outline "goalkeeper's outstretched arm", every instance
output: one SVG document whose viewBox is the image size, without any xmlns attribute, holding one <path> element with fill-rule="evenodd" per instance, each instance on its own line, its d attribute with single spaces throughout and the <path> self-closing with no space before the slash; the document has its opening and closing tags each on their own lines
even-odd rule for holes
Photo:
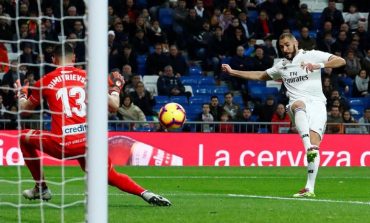
<svg viewBox="0 0 370 223">
<path fill-rule="evenodd" d="M 231 75 L 232 76 L 238 77 L 250 80 L 271 80 L 271 78 L 267 73 L 266 71 L 242 71 L 233 69 L 227 64 L 222 64 L 221 69 L 222 67 L 222 71 L 227 73 Z"/>
</svg>

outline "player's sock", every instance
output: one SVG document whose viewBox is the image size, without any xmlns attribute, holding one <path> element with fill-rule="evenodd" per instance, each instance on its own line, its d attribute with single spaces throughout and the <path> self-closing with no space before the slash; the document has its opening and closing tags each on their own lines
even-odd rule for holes
<svg viewBox="0 0 370 223">
<path fill-rule="evenodd" d="M 308 171 L 306 187 L 312 193 L 314 193 L 315 182 L 318 171 L 318 170 L 320 163 L 320 155 L 318 147 L 312 146 L 307 152 L 307 171 Z"/>
<path fill-rule="evenodd" d="M 116 187 L 123 191 L 139 196 L 146 190 L 143 188 L 135 182 L 128 176 L 127 175 L 116 172 L 113 168 L 110 168 L 109 171 L 108 175 L 108 179 L 109 185 L 115 186 Z"/>
<path fill-rule="evenodd" d="M 306 151 L 312 146 L 310 141 L 309 130 L 309 123 L 306 115 L 306 111 L 305 110 L 301 108 L 297 108 L 294 112 L 295 112 L 294 118 L 295 116 L 295 121 L 296 127 L 302 139 Z"/>
<path fill-rule="evenodd" d="M 25 143 L 21 140 L 20 142 L 20 146 L 25 162 L 31 173 L 33 177 L 38 187 L 41 184 L 42 189 L 46 187 L 46 183 L 44 182 L 44 178 L 42 172 L 39 155 L 38 155 L 37 151 L 30 146 Z"/>
</svg>

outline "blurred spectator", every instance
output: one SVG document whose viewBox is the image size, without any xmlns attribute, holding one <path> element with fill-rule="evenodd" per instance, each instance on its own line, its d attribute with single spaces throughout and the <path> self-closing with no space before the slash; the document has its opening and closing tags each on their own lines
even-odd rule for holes
<svg viewBox="0 0 370 223">
<path fill-rule="evenodd" d="M 5 64 L 0 64 L 0 73 L 7 73 L 9 70 L 9 66 L 6 64 L 9 64 L 8 53 L 6 48 L 4 44 L 5 43 L 0 43 L 0 63 L 4 63 Z"/>
<path fill-rule="evenodd" d="M 134 0 L 128 0 L 124 1 L 126 2 L 124 7 L 122 7 L 122 14 L 127 14 L 129 16 L 130 20 L 134 21 L 138 18 L 139 12 L 139 11 L 134 2 Z"/>
<path fill-rule="evenodd" d="M 132 47 L 134 51 L 137 55 L 142 55 L 147 54 L 149 53 L 150 43 L 147 37 L 142 29 L 138 29 L 137 31 L 136 29 L 136 33 L 131 42 L 132 43 Z"/>
<path fill-rule="evenodd" d="M 251 109 L 249 108 L 244 108 L 242 112 L 242 114 L 240 120 L 237 121 L 242 122 L 244 123 L 235 126 L 235 132 L 245 133 L 254 133 L 258 132 L 258 126 L 254 124 L 250 124 L 249 122 L 255 122 L 257 121 L 253 118 Z"/>
<path fill-rule="evenodd" d="M 195 60 L 199 60 L 203 61 L 206 60 L 207 53 L 207 49 L 209 41 L 212 37 L 213 33 L 210 29 L 210 25 L 208 21 L 204 21 L 200 32 L 199 35 L 195 36 L 192 37 L 192 41 L 188 43 L 187 50 L 190 54 L 189 56 Z"/>
<path fill-rule="evenodd" d="M 4 96 L 0 95 L 0 119 L 5 119 L 5 115 L 7 111 L 6 107 L 5 106 L 3 103 L 3 97 Z"/>
<path fill-rule="evenodd" d="M 225 38 L 230 39 L 228 40 L 233 40 L 234 37 L 235 39 L 235 32 L 238 27 L 241 32 L 241 36 L 244 37 L 244 41 L 246 41 L 246 38 L 244 34 L 245 31 L 242 29 L 244 29 L 241 25 L 238 18 L 236 17 L 235 17 L 231 20 L 231 24 L 224 30 L 224 34 Z M 242 45 L 243 43 L 239 44 L 236 45 Z M 234 51 L 233 54 L 235 53 Z"/>
<path fill-rule="evenodd" d="M 210 112 L 210 105 L 207 103 L 203 103 L 202 107 L 202 111 L 199 115 L 199 116 L 196 121 L 208 122 L 207 123 L 208 124 L 198 124 L 196 130 L 198 132 L 214 132 L 213 125 L 209 123 L 214 121 L 214 118 Z"/>
<path fill-rule="evenodd" d="M 124 96 L 122 105 L 118 110 L 118 115 L 120 115 L 121 116 L 123 120 L 140 121 L 146 121 L 144 122 L 146 123 L 136 124 L 132 124 L 131 127 L 132 129 L 136 129 L 137 127 L 141 127 L 141 126 L 145 127 L 149 127 L 149 124 L 147 123 L 146 122 L 147 121 L 145 116 L 142 110 L 137 106 L 133 103 L 132 99 L 129 95 L 125 95 L 127 96 Z"/>
<path fill-rule="evenodd" d="M 219 100 L 217 96 L 216 95 L 212 95 L 214 96 L 211 96 L 210 107 L 210 112 L 214 118 L 214 121 L 220 121 L 221 119 L 221 114 L 225 112 L 223 108 L 219 103 Z"/>
<path fill-rule="evenodd" d="M 3 76 L 2 85 L 7 85 L 11 87 L 13 87 L 17 79 L 21 79 L 20 80 L 22 84 L 25 78 L 25 74 L 27 73 L 27 66 L 23 65 L 18 68 L 18 61 L 14 61 L 16 60 L 12 61 L 11 60 L 11 65 L 9 71 Z"/>
<path fill-rule="evenodd" d="M 339 30 L 341 24 L 344 23 L 344 18 L 343 20 L 342 12 L 336 8 L 336 5 L 335 0 L 328 0 L 328 7 L 324 8 L 323 12 L 322 12 L 320 20 L 322 25 L 325 23 L 323 22 L 330 21 L 333 25 L 333 29 L 337 31 Z"/>
<path fill-rule="evenodd" d="M 133 103 L 139 107 L 143 112 L 145 115 L 146 116 L 152 116 L 156 115 L 156 112 L 154 112 L 153 107 L 156 103 L 156 101 L 154 97 L 150 92 L 146 90 L 143 82 L 140 81 L 136 84 L 135 91 L 130 93 L 131 98 L 132 96 Z"/>
<path fill-rule="evenodd" d="M 290 132 L 291 121 L 289 116 L 285 109 L 285 106 L 282 104 L 278 104 L 274 113 L 271 120 L 272 123 L 277 122 L 286 122 L 289 124 L 272 124 L 271 131 L 273 133 L 286 133 Z"/>
<path fill-rule="evenodd" d="M 258 8 L 259 12 L 265 11 L 267 16 L 270 18 L 274 18 L 279 9 L 277 2 L 278 1 L 272 0 L 265 0 L 265 1 L 258 5 Z M 261 17 L 261 14 L 260 15 Z"/>
<path fill-rule="evenodd" d="M 236 55 L 232 57 L 229 63 L 232 68 L 235 69 L 245 71 L 249 69 L 252 65 L 252 60 L 250 60 L 246 57 L 244 55 L 244 47 L 242 46 L 238 46 L 236 49 Z M 224 79 L 228 80 L 229 78 L 231 81 L 231 85 L 233 90 L 241 90 L 242 84 L 243 86 L 245 82 L 244 79 L 232 76 L 226 76 Z"/>
<path fill-rule="evenodd" d="M 255 24 L 256 38 L 259 39 L 263 39 L 271 35 L 274 35 L 274 30 L 273 25 L 269 18 L 268 13 L 267 15 L 266 11 L 261 11 L 257 20 Z M 267 0 L 270 1 L 272 0 Z M 274 18 L 273 16 L 272 18 Z"/>
<path fill-rule="evenodd" d="M 141 81 L 142 81 L 142 76 L 138 74 L 133 74 L 130 79 L 124 86 L 124 91 L 126 94 L 130 94 L 131 92 L 135 92 L 135 88 L 137 84 Z"/>
<path fill-rule="evenodd" d="M 223 59 L 229 54 L 229 46 L 228 42 L 224 36 L 222 32 L 222 28 L 221 27 L 217 27 L 214 34 L 210 40 L 208 46 L 208 59 L 215 77 L 217 78 L 215 79 L 219 78 L 220 72 L 220 64 Z"/>
<path fill-rule="evenodd" d="M 185 39 L 184 30 L 186 22 L 186 20 L 188 16 L 188 10 L 186 7 L 186 1 L 184 0 L 178 0 L 177 3 L 177 4 L 173 10 L 173 18 L 174 20 L 173 25 L 173 29 L 177 36 L 177 44 L 180 48 L 181 49 L 185 48 Z"/>
<path fill-rule="evenodd" d="M 328 112 L 327 123 L 327 133 L 343 133 L 343 124 L 342 126 L 343 120 L 341 116 L 341 113 L 338 106 L 332 106 L 329 113 Z"/>
<path fill-rule="evenodd" d="M 344 88 L 346 87 L 345 83 L 341 80 L 339 79 L 338 74 L 334 73 L 332 68 L 324 68 L 323 70 L 322 68 L 321 76 L 323 81 L 323 83 L 325 78 L 329 78 L 330 79 L 331 87 L 332 85 L 332 90 L 335 89 L 339 89 L 339 87 Z M 330 91 L 327 98 L 331 98 L 330 97 L 331 92 Z"/>
<path fill-rule="evenodd" d="M 322 86 L 323 92 L 326 98 L 330 98 L 331 93 L 333 89 L 332 82 L 331 84 L 331 79 L 328 77 L 324 77 L 323 80 Z"/>
<path fill-rule="evenodd" d="M 76 35 L 78 40 L 79 39 L 84 39 L 85 37 L 85 32 L 84 25 L 82 20 L 75 20 L 73 24 L 73 28 L 72 33 L 73 31 Z"/>
<path fill-rule="evenodd" d="M 345 97 L 341 96 L 338 90 L 337 89 L 333 89 L 331 93 L 330 99 L 329 97 L 327 100 L 327 106 L 328 110 L 332 107 L 335 100 L 338 100 L 340 102 L 338 106 L 342 106 L 340 107 L 344 110 L 348 110 L 349 109 L 349 105 Z"/>
<path fill-rule="evenodd" d="M 232 20 L 234 17 L 234 16 L 231 12 L 231 11 L 227 9 L 226 8 L 220 16 L 219 19 L 219 24 L 221 28 L 222 26 L 222 31 L 225 31 L 229 26 L 232 22 Z"/>
<path fill-rule="evenodd" d="M 146 74 L 144 75 L 162 75 L 164 67 L 169 64 L 169 60 L 167 55 L 163 53 L 162 44 L 160 43 L 156 43 L 155 46 L 155 51 L 148 56 L 146 62 Z"/>
<path fill-rule="evenodd" d="M 187 62 L 185 58 L 178 50 L 178 49 L 176 45 L 172 45 L 170 46 L 169 61 L 169 65 L 171 65 L 174 71 L 175 75 L 179 77 L 180 76 L 186 75 L 188 72 L 188 66 Z"/>
<path fill-rule="evenodd" d="M 232 56 L 236 54 L 236 50 L 238 46 L 242 46 L 243 45 L 247 42 L 247 38 L 244 35 L 243 29 L 240 25 L 239 27 L 235 28 L 233 35 L 231 35 L 229 40 L 230 48 L 230 56 Z"/>
<path fill-rule="evenodd" d="M 197 58 L 197 45 L 201 44 L 202 39 L 202 35 L 201 37 L 200 34 L 202 30 L 203 20 L 196 14 L 196 10 L 193 8 L 189 10 L 189 14 L 185 22 L 185 26 L 184 27 L 186 35 L 185 34 L 187 41 L 187 45 L 188 55 L 190 60 L 196 60 Z"/>
<path fill-rule="evenodd" d="M 345 58 L 346 62 L 345 69 L 347 75 L 353 79 L 354 79 L 357 74 L 358 74 L 361 69 L 361 65 L 360 60 L 355 54 L 353 51 L 348 51 L 346 56 Z"/>
<path fill-rule="evenodd" d="M 361 61 L 361 67 L 366 70 L 369 75 L 370 73 L 370 46 L 366 51 L 366 55 Z"/>
<path fill-rule="evenodd" d="M 5 119 L 11 121 L 6 123 L 5 128 L 9 130 L 14 130 L 18 129 L 18 118 L 17 111 L 18 113 L 18 108 L 14 103 L 13 106 L 12 104 L 7 112 L 6 112 L 4 117 Z"/>
<path fill-rule="evenodd" d="M 227 112 L 221 114 L 221 123 L 216 126 L 216 128 L 215 132 L 224 133 L 230 133 L 234 132 L 233 126 L 234 125 L 230 123 L 231 118 L 228 114 Z"/>
<path fill-rule="evenodd" d="M 272 67 L 273 63 L 274 63 L 273 59 L 272 59 L 264 54 L 264 51 L 262 47 L 256 47 L 255 52 L 255 56 L 252 58 L 253 70 L 259 71 L 263 71 L 271 67 Z"/>
<path fill-rule="evenodd" d="M 364 112 L 364 116 L 360 118 L 358 122 L 361 126 L 362 123 L 361 129 L 361 133 L 365 134 L 370 133 L 370 108 L 368 107 L 369 108 L 365 108 Z M 365 125 L 366 124 L 368 125 Z"/>
<path fill-rule="evenodd" d="M 125 44 L 123 48 L 123 53 L 121 54 L 120 52 L 119 55 L 121 56 L 119 62 L 120 60 L 120 63 L 118 67 L 123 67 L 123 65 L 128 64 L 131 66 L 132 70 L 132 72 L 136 73 L 137 71 L 138 64 L 137 63 L 137 57 L 133 50 L 131 45 L 129 44 Z M 139 75 L 143 75 L 145 74 L 141 74 Z"/>
<path fill-rule="evenodd" d="M 129 64 L 125 64 L 124 66 L 123 64 L 122 71 L 122 76 L 123 76 L 126 83 L 128 83 L 131 79 L 131 77 L 135 74 L 133 74 L 131 66 Z M 119 69 L 117 69 L 118 71 L 119 73 Z"/>
<path fill-rule="evenodd" d="M 257 105 L 253 111 L 253 114 L 259 117 L 259 119 L 258 120 L 262 122 L 270 122 L 272 119 L 273 113 L 274 113 L 276 109 L 274 108 L 276 107 L 275 102 L 275 97 L 271 95 L 269 95 L 264 103 L 262 104 Z"/>
<path fill-rule="evenodd" d="M 238 17 L 241 12 L 243 11 L 237 3 L 236 0 L 228 0 L 227 6 L 226 6 L 225 10 L 229 10 L 234 17 Z M 240 0 L 239 1 L 240 3 Z"/>
<path fill-rule="evenodd" d="M 366 70 L 365 69 L 361 69 L 358 75 L 357 74 L 354 81 L 353 88 L 352 97 L 364 97 L 369 96 L 370 92 L 370 88 L 369 75 L 368 75 Z"/>
<path fill-rule="evenodd" d="M 361 129 L 357 124 L 356 120 L 353 118 L 349 110 L 344 110 L 342 113 L 343 124 L 344 123 L 347 125 L 343 125 L 343 133 L 349 133 L 346 131 L 348 131 L 355 128 L 361 131 Z M 350 124 L 355 124 L 353 125 L 348 125 Z"/>
<path fill-rule="evenodd" d="M 179 77 L 175 76 L 173 69 L 171 65 L 167 65 L 164 69 L 164 74 L 158 78 L 157 84 L 158 94 L 158 95 L 173 96 L 178 96 L 183 95 L 188 97 L 188 99 L 191 95 L 191 92 L 185 91 L 185 88 L 181 81 Z"/>
<path fill-rule="evenodd" d="M 333 29 L 333 27 L 332 22 L 328 21 L 327 21 L 325 22 L 324 23 L 323 28 L 318 31 L 316 35 L 316 42 L 318 46 L 321 46 L 325 44 L 325 36 L 327 33 L 331 33 L 334 37 L 336 33 Z"/>
<path fill-rule="evenodd" d="M 274 59 L 278 57 L 277 52 L 274 46 L 273 45 L 272 40 L 272 36 L 271 36 L 264 38 L 264 43 L 263 48 L 266 56 L 271 57 L 269 58 Z"/>
<path fill-rule="evenodd" d="M 337 37 L 335 41 L 332 45 L 331 48 L 332 52 L 340 52 L 342 57 L 344 57 L 346 52 L 347 52 L 349 45 L 349 38 L 347 37 L 347 33 L 344 31 L 339 31 L 338 37 Z"/>
<path fill-rule="evenodd" d="M 65 12 L 66 12 L 66 14 L 63 21 L 63 30 L 61 31 L 65 32 L 62 34 L 66 36 L 69 35 L 72 31 L 73 33 L 73 26 L 74 22 L 78 19 L 74 17 L 80 16 L 77 11 L 77 9 L 74 5 L 70 5 Z"/>
<path fill-rule="evenodd" d="M 313 27 L 313 21 L 311 13 L 308 10 L 308 8 L 307 4 L 303 3 L 302 3 L 300 7 L 300 9 L 297 13 L 295 17 L 296 28 L 301 29 L 304 27 L 307 27 L 310 31 Z"/>
<path fill-rule="evenodd" d="M 23 51 L 21 55 L 20 56 L 20 63 L 34 64 L 38 63 L 37 62 L 37 54 L 34 52 L 33 52 L 31 44 L 27 43 L 26 42 L 23 46 Z"/>
<path fill-rule="evenodd" d="M 300 38 L 298 40 L 299 44 L 299 48 L 303 49 L 304 50 L 312 50 L 317 48 L 316 44 L 316 40 L 313 38 L 309 36 L 309 29 L 306 27 L 302 27 L 300 30 Z"/>
<path fill-rule="evenodd" d="M 111 31 L 108 31 L 108 70 L 111 70 L 118 67 L 120 63 L 119 62 L 119 56 L 118 54 L 120 50 L 120 47 L 117 42 L 114 41 L 115 37 L 115 34 L 113 30 L 109 30 Z"/>
<path fill-rule="evenodd" d="M 60 25 L 60 21 L 57 20 L 57 18 L 60 18 L 60 13 L 58 16 L 55 11 L 52 4 L 49 4 L 45 6 L 43 12 L 44 10 L 44 16 L 49 17 L 51 18 L 49 19 L 45 19 L 44 21 L 45 25 L 47 22 L 46 22 L 47 20 L 50 22 L 50 30 L 55 33 L 58 34 L 59 34 L 61 28 Z M 48 26 L 47 24 L 46 26 L 47 30 L 49 25 Z M 44 0 L 43 3 L 45 2 Z"/>
<path fill-rule="evenodd" d="M 204 20 L 208 20 L 210 17 L 210 16 L 207 10 L 206 11 L 203 4 L 203 0 L 196 0 L 195 3 L 194 9 L 195 9 L 197 16 L 199 16 L 204 22 Z"/>
<path fill-rule="evenodd" d="M 355 4 L 351 4 L 349 7 L 349 9 L 348 13 L 346 13 L 344 17 L 344 21 L 348 24 L 349 24 L 350 30 L 353 32 L 357 30 L 358 29 L 358 25 L 359 21 L 365 21 L 366 19 L 357 11 L 357 7 Z"/>
<path fill-rule="evenodd" d="M 9 84 L 3 82 L 0 88 L 0 94 L 2 97 L 4 106 L 9 110 L 9 109 L 11 106 L 16 104 L 15 95 L 13 88 L 10 87 Z"/>
<path fill-rule="evenodd" d="M 354 40 L 355 35 L 358 35 L 359 39 L 358 38 L 359 44 L 359 46 L 358 46 L 361 53 L 362 53 L 363 49 L 364 50 L 370 46 L 369 44 L 370 36 L 368 31 L 366 31 L 365 24 L 363 22 L 359 22 L 358 27 L 358 28 L 354 34 L 353 37 Z M 360 57 L 364 56 L 362 54 L 358 54 L 359 58 Z"/>
<path fill-rule="evenodd" d="M 244 35 L 247 39 L 255 35 L 255 29 L 254 25 L 248 18 L 246 13 L 242 11 L 243 12 L 240 12 L 238 17 L 240 22 L 240 25 L 243 27 Z"/>
<path fill-rule="evenodd" d="M 41 25 L 41 29 L 44 36 L 43 39 L 53 41 L 58 41 L 58 32 L 54 27 L 53 29 L 53 24 L 51 20 L 49 19 L 45 19 L 41 20 L 43 21 Z"/>
<path fill-rule="evenodd" d="M 284 30 L 289 29 L 289 27 L 288 20 L 286 19 L 284 14 L 280 11 L 278 11 L 275 15 L 274 19 L 272 23 L 273 27 L 273 31 L 276 39 L 278 39 L 280 36 L 284 31 Z"/>
<path fill-rule="evenodd" d="M 167 41 L 167 36 L 165 32 L 164 32 L 160 26 L 160 24 L 158 20 L 152 20 L 152 23 L 149 29 L 148 30 L 148 37 L 151 44 L 153 45 L 156 43 L 162 43 Z M 140 29 L 138 30 L 144 30 L 142 29 L 138 28 Z"/>
<path fill-rule="evenodd" d="M 324 34 L 324 38 L 323 41 L 319 42 L 318 43 L 318 49 L 325 52 L 331 53 L 333 52 L 331 47 L 332 47 L 333 44 L 335 40 L 331 32 L 327 32 Z"/>
<path fill-rule="evenodd" d="M 69 32 L 66 42 L 70 45 L 71 45 L 74 50 L 75 57 L 75 61 L 76 63 L 81 62 L 85 62 L 86 59 L 85 54 L 85 44 L 84 40 L 81 40 L 77 39 L 77 35 L 75 33 L 71 32 L 70 34 Z"/>
<path fill-rule="evenodd" d="M 234 103 L 233 99 L 234 95 L 232 92 L 228 92 L 224 94 L 224 103 L 222 107 L 224 110 L 228 115 L 230 119 L 231 120 L 235 121 L 239 119 L 240 119 L 241 113 L 241 109 L 239 104 L 235 103 Z"/>
<path fill-rule="evenodd" d="M 12 20 L 6 18 L 9 17 L 3 14 L 5 13 L 1 13 L 2 5 L 0 4 L 0 38 L 2 40 L 12 40 L 12 37 L 14 32 L 12 26 L 8 23 Z"/>
</svg>

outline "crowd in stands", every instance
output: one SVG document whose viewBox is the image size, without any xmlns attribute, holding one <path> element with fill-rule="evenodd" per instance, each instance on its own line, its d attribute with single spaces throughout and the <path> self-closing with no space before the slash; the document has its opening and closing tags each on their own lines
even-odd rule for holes
<svg viewBox="0 0 370 223">
<path fill-rule="evenodd" d="M 284 107 L 288 103 L 284 86 L 260 97 L 256 97 L 256 83 L 250 82 L 223 74 L 220 69 L 221 63 L 229 63 L 232 68 L 240 70 L 265 70 L 274 64 L 275 59 L 282 57 L 281 51 L 276 45 L 276 40 L 282 32 L 292 32 L 299 41 L 299 47 L 305 50 L 317 49 L 341 56 L 346 59 L 346 66 L 338 69 L 322 68 L 323 91 L 328 100 L 328 133 L 343 133 L 352 131 L 340 125 L 330 125 L 330 123 L 370 123 L 370 49 L 369 18 L 367 0 L 327 0 L 327 6 L 320 12 L 312 12 L 308 5 L 297 0 L 109 0 L 108 13 L 108 41 L 109 69 L 107 73 L 117 71 L 123 75 L 126 82 L 121 99 L 121 107 L 117 113 L 109 116 L 109 120 L 129 120 L 144 121 L 156 116 L 157 109 L 163 102 L 160 97 L 175 98 L 186 97 L 184 104 L 193 106 L 188 112 L 197 114 L 189 115 L 189 121 L 221 121 L 226 123 L 215 125 L 197 125 L 194 131 L 211 132 L 292 132 L 296 131 L 291 124 L 276 124 L 262 129 L 261 126 L 233 125 L 229 121 L 248 122 L 292 122 Z M 13 87 L 16 80 L 32 85 L 43 75 L 55 68 L 51 65 L 54 44 L 63 40 L 74 48 L 76 56 L 76 66 L 86 68 L 86 25 L 84 21 L 86 14 L 86 6 L 83 0 L 54 0 L 42 1 L 30 0 L 8 1 L 0 1 L 0 73 L 4 73 L 0 81 L 0 119 L 14 120 L 4 128 L 16 128 L 17 115 L 8 111 L 16 111 L 17 107 Z M 189 89 L 185 83 L 186 77 L 194 77 L 198 88 L 202 77 L 209 77 L 213 80 L 205 85 L 206 94 L 197 88 Z M 194 106 L 192 102 L 200 93 L 207 98 Z M 147 86 L 144 78 L 151 75 L 155 82 L 154 86 Z M 336 9 L 338 3 L 343 5 L 343 10 Z M 234 96 L 242 99 L 237 102 L 233 102 Z M 361 132 L 370 133 L 366 126 Z M 35 114 L 30 118 L 37 118 L 41 115 Z M 47 110 L 47 104 L 40 107 Z M 268 90 L 264 82 L 263 87 Z"/>
</svg>

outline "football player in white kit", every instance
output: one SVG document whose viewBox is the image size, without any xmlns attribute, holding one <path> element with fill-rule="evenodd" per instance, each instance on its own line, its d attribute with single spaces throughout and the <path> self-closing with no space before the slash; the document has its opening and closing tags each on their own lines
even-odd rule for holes
<svg viewBox="0 0 370 223">
<path fill-rule="evenodd" d="M 315 50 L 305 51 L 298 48 L 298 42 L 292 34 L 288 33 L 283 33 L 279 38 L 279 46 L 285 57 L 271 68 L 264 71 L 241 71 L 232 69 L 228 64 L 222 64 L 222 70 L 233 76 L 244 78 L 250 80 L 282 80 L 287 90 L 289 101 L 287 108 L 292 117 L 298 131 L 301 137 L 306 151 L 308 176 L 306 186 L 300 191 L 292 196 L 294 197 L 315 197 L 314 189 L 316 177 L 320 161 L 319 146 L 322 140 L 327 118 L 326 105 L 326 99 L 322 91 L 321 74 L 321 68 L 327 67 L 330 68 L 336 68 L 345 65 L 345 59 L 325 52 Z"/>
</svg>

